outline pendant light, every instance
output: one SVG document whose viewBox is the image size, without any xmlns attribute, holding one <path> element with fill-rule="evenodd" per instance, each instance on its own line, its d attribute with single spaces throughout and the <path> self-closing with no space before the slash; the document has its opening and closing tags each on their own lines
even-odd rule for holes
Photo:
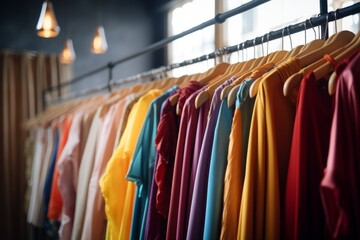
<svg viewBox="0 0 360 240">
<path fill-rule="evenodd" d="M 42 7 L 39 19 L 37 25 L 36 30 L 37 28 L 37 35 L 44 38 L 51 38 L 55 37 L 59 34 L 60 30 L 60 28 L 57 22 L 53 8 L 53 6 L 51 2 L 46 0 L 43 4 Z"/>
<path fill-rule="evenodd" d="M 59 59 L 62 64 L 69 64 L 73 63 L 76 58 L 76 56 L 73 45 L 73 42 L 69 36 L 71 32 L 71 24 L 69 24 L 69 20 L 70 10 L 69 8 L 66 12 L 66 30 L 66 39 L 63 50 L 62 51 L 60 54 Z M 66 3 L 66 7 L 67 9 L 69 5 L 67 0 Z"/>
<path fill-rule="evenodd" d="M 67 39 L 65 42 L 64 47 L 59 57 L 60 62 L 64 64 L 71 64 L 75 60 L 76 56 L 74 49 L 72 40 L 71 39 Z"/>
<path fill-rule="evenodd" d="M 98 25 L 95 32 L 94 36 L 92 40 L 91 47 L 91 52 L 95 54 L 103 54 L 106 52 L 108 47 L 104 29 L 101 23 L 102 23 L 102 2 L 101 0 L 97 0 L 98 9 L 97 16 Z"/>
<path fill-rule="evenodd" d="M 92 42 L 91 51 L 95 54 L 102 54 L 106 52 L 108 47 L 103 26 L 99 25 L 101 26 L 98 26 L 95 32 Z"/>
</svg>

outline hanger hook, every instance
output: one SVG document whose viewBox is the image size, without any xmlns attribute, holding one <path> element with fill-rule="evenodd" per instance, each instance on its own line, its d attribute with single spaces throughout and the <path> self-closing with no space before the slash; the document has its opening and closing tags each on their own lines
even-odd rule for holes
<svg viewBox="0 0 360 240">
<path fill-rule="evenodd" d="M 245 58 L 244 57 L 245 48 L 244 47 L 244 41 L 241 45 L 243 46 L 241 47 L 242 53 L 242 60 L 243 62 Z"/>
<path fill-rule="evenodd" d="M 329 23 L 329 13 L 326 14 L 325 28 L 324 32 L 323 39 L 326 40 L 326 37 L 328 33 Z"/>
<path fill-rule="evenodd" d="M 316 32 L 312 23 L 312 19 L 310 17 L 309 22 L 309 23 L 311 27 L 313 30 L 314 34 L 314 38 L 317 39 L 316 36 Z"/>
<path fill-rule="evenodd" d="M 267 33 L 267 56 L 269 52 L 269 39 L 270 33 Z"/>
<path fill-rule="evenodd" d="M 327 13 L 326 18 L 326 22 L 325 27 L 324 34 L 323 37 L 325 41 L 328 34 L 328 29 L 329 25 L 328 27 L 329 23 L 329 13 Z"/>
<path fill-rule="evenodd" d="M 337 26 L 337 20 L 338 8 L 334 13 L 334 17 L 335 29 L 335 33 L 339 32 L 338 31 Z"/>
<path fill-rule="evenodd" d="M 282 31 L 282 40 L 281 38 L 282 42 L 282 50 L 284 50 L 284 34 L 285 28 L 283 28 Z"/>
<path fill-rule="evenodd" d="M 291 25 L 287 26 L 287 30 L 289 35 L 291 50 L 293 48 L 291 35 L 290 30 L 290 26 Z"/>
<path fill-rule="evenodd" d="M 254 58 L 256 58 L 256 50 L 255 46 L 256 42 L 255 44 L 256 40 L 256 38 L 253 39 L 254 55 Z"/>
<path fill-rule="evenodd" d="M 264 47 L 263 42 L 264 44 L 264 39 L 265 35 L 263 35 L 261 39 L 262 55 L 263 56 L 265 56 Z"/>
<path fill-rule="evenodd" d="M 222 49 L 224 49 L 224 53 L 226 60 L 227 63 L 230 63 L 231 53 L 230 53 L 228 48 L 226 46 Z"/>
<path fill-rule="evenodd" d="M 307 20 L 305 20 L 304 25 L 305 41 L 305 44 L 307 44 L 307 30 L 306 26 Z"/>
<path fill-rule="evenodd" d="M 238 60 L 239 63 L 240 61 L 240 42 L 237 46 Z"/>
</svg>

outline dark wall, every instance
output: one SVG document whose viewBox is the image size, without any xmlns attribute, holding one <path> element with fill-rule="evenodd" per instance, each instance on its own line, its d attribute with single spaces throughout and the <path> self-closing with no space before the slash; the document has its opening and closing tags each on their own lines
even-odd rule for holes
<svg viewBox="0 0 360 240">
<path fill-rule="evenodd" d="M 165 1 L 153 0 L 52 0 L 61 31 L 57 38 L 49 39 L 44 39 L 37 36 L 35 30 L 42 4 L 42 0 L 10 0 L 2 3 L 0 11 L 0 49 L 29 50 L 48 53 L 60 53 L 67 35 L 70 35 L 73 41 L 77 58 L 74 64 L 74 75 L 77 76 L 104 65 L 110 61 L 114 61 L 137 51 L 152 43 L 165 37 L 166 22 L 165 13 L 156 11 L 156 8 Z M 156 53 L 144 55 L 120 65 L 114 68 L 114 79 L 142 72 L 164 64 L 165 51 L 157 51 Z M 91 54 L 90 48 L 91 40 L 98 22 L 98 12 L 102 8 L 102 24 L 105 30 L 109 48 L 106 54 L 100 55 Z M 88 85 L 107 81 L 107 71 L 81 82 L 74 88 L 83 88 L 84 82 Z"/>
</svg>

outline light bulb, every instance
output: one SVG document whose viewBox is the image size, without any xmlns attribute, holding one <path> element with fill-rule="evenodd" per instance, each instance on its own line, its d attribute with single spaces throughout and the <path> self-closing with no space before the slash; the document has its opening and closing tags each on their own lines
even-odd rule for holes
<svg viewBox="0 0 360 240">
<path fill-rule="evenodd" d="M 102 54 L 106 52 L 108 47 L 105 35 L 104 29 L 102 26 L 98 26 L 96 30 L 95 34 L 93 38 L 91 49 L 92 52 L 96 54 Z"/>
<path fill-rule="evenodd" d="M 36 30 L 37 28 L 37 35 L 41 37 L 48 38 L 56 37 L 59 33 L 60 32 L 60 28 L 58 25 L 53 8 L 53 4 L 49 1 L 45 1 L 42 6 L 42 7 L 39 19 L 37 25 Z"/>
<path fill-rule="evenodd" d="M 74 49 L 72 40 L 71 39 L 67 39 L 64 46 L 63 50 L 60 55 L 59 59 L 61 63 L 66 64 L 70 64 L 75 60 L 76 56 Z"/>
</svg>

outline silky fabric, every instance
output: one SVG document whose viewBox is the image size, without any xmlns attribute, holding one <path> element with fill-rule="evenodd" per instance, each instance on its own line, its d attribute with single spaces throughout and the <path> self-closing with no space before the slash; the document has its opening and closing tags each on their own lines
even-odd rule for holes
<svg viewBox="0 0 360 240">
<path fill-rule="evenodd" d="M 251 77 L 241 82 L 236 98 L 235 110 L 230 134 L 227 160 L 228 160 L 224 181 L 224 194 L 223 209 L 221 233 L 220 238 L 223 239 L 227 239 L 231 238 L 237 234 L 240 209 L 243 185 L 246 163 L 246 158 L 250 126 L 255 98 L 249 98 L 249 89 L 254 81 Z"/>
<path fill-rule="evenodd" d="M 45 216 L 47 216 L 48 209 L 50 197 L 52 182 L 53 175 L 55 167 L 56 157 L 58 149 L 59 141 L 59 129 L 60 128 L 56 127 L 55 132 L 55 136 L 53 150 L 51 155 L 49 169 L 48 169 L 44 185 L 43 193 L 44 197 L 44 208 Z"/>
<path fill-rule="evenodd" d="M 130 236 L 130 234 L 132 219 L 133 208 L 135 195 L 135 185 L 131 182 L 127 182 L 126 195 L 124 206 L 124 210 L 122 216 L 120 229 L 119 236 L 120 239 L 128 239 Z M 143 111 L 145 112 L 140 114 L 142 115 L 141 116 L 146 113 L 151 102 L 162 94 L 162 90 L 158 89 L 155 89 L 150 91 L 142 97 L 146 98 L 147 96 L 149 102 L 146 103 L 146 107 Z M 130 151 L 125 150 L 125 153 L 130 152 L 132 153 L 128 155 L 130 159 L 128 163 L 127 162 L 127 166 L 129 166 L 133 153 L 135 146 L 136 148 L 135 144 L 129 148 L 125 148 L 128 149 L 132 148 L 131 149 Z M 135 131 L 132 131 L 131 136 L 136 138 L 138 140 L 139 132 L 137 131 L 141 131 L 141 127 Z M 142 126 L 144 121 L 143 117 L 139 117 L 141 121 L 140 126 Z M 136 118 L 137 122 L 139 118 Z"/>
<path fill-rule="evenodd" d="M 156 147 L 159 153 L 159 160 L 156 167 L 155 181 L 158 188 L 156 199 L 156 207 L 159 212 L 164 218 L 168 219 L 169 210 L 171 202 L 171 195 L 174 165 L 176 161 L 177 141 L 181 139 L 180 145 L 182 150 L 185 139 L 178 136 L 180 130 L 181 118 L 184 118 L 183 128 L 181 128 L 185 138 L 186 131 L 188 114 L 184 117 L 182 113 L 186 100 L 195 92 L 201 88 L 201 85 L 195 81 L 191 81 L 183 88 L 177 90 L 179 97 L 177 105 L 179 111 L 179 115 L 176 114 L 176 107 L 174 113 L 172 108 L 167 104 L 165 108 L 164 119 L 160 120 L 157 136 L 155 140 Z M 171 127 L 176 127 L 175 132 Z M 172 143 L 167 141 L 171 139 Z M 168 131 L 172 131 L 170 135 Z M 175 178 L 181 177 L 179 175 Z M 170 121 L 169 123 L 164 121 Z"/>
<path fill-rule="evenodd" d="M 131 232 L 130 239 L 144 239 L 146 217 L 149 200 L 149 196 L 151 185 L 151 181 L 153 177 L 153 173 L 156 151 L 154 142 L 160 117 L 161 106 L 171 92 L 175 91 L 179 87 L 175 86 L 152 101 L 147 112 L 139 137 L 137 141 L 132 160 L 127 174 L 126 179 L 132 182 L 136 183 L 136 194 L 132 219 Z"/>
<path fill-rule="evenodd" d="M 229 139 L 228 155 L 227 159 L 228 161 L 224 179 L 224 191 L 223 210 L 222 217 L 221 232 L 220 239 L 226 240 L 227 239 L 231 239 L 237 235 L 238 223 L 243 183 L 243 176 L 242 163 L 238 160 L 241 159 L 243 149 L 238 146 L 242 146 L 242 127 L 241 110 L 237 107 L 234 112 Z"/>
<path fill-rule="evenodd" d="M 360 166 L 359 162 L 360 156 L 360 150 L 359 146 L 360 138 L 360 129 L 359 125 L 360 119 L 360 84 L 359 80 L 360 72 L 360 53 L 358 53 L 338 76 L 338 80 L 335 97 L 335 105 L 331 128 L 329 149 L 327 163 L 323 178 L 321 182 L 321 189 L 322 201 L 331 238 L 342 239 L 360 239 L 360 192 L 359 188 L 360 182 Z"/>
<path fill-rule="evenodd" d="M 38 215 L 40 211 L 39 194 L 40 189 L 41 175 L 41 170 L 42 170 L 41 166 L 44 161 L 44 157 L 46 149 L 46 129 L 42 128 L 38 128 L 36 132 L 35 143 L 34 157 L 32 169 L 32 176 L 31 180 L 32 184 L 27 220 L 28 222 L 33 224 L 36 226 L 41 226 L 41 223 L 38 223 Z"/>
<path fill-rule="evenodd" d="M 60 192 L 58 186 L 58 180 L 59 174 L 56 168 L 56 166 L 54 171 L 51 188 L 51 192 L 49 204 L 48 215 L 47 217 L 51 220 L 56 220 L 56 221 L 60 220 L 62 209 L 62 200 Z M 58 148 L 57 157 L 55 165 L 55 167 L 60 158 L 67 141 L 73 117 L 72 115 L 68 115 L 63 121 L 61 129 L 60 140 Z"/>
<path fill-rule="evenodd" d="M 104 109 L 108 108 L 108 112 L 104 112 L 105 116 L 104 121 L 99 133 L 94 163 L 89 182 L 87 201 L 86 212 L 82 235 L 82 239 L 99 239 L 105 236 L 106 227 L 106 219 L 104 207 L 104 201 L 102 197 L 102 190 L 99 185 L 99 180 L 104 173 L 107 164 L 112 155 L 117 129 L 121 120 L 125 104 L 127 100 L 126 99 L 122 99 L 112 105 L 104 105 Z"/>
<path fill-rule="evenodd" d="M 32 130 L 27 138 L 24 145 L 24 150 L 25 156 L 26 168 L 25 173 L 27 181 L 26 186 L 26 190 L 24 200 L 24 209 L 26 213 L 29 211 L 29 207 L 31 191 L 32 168 L 34 156 L 35 146 L 35 138 L 36 130 Z"/>
<path fill-rule="evenodd" d="M 327 90 L 328 81 L 324 80 L 316 81 L 314 73 L 310 72 L 303 79 L 300 86 L 297 102 L 297 107 L 289 163 L 286 187 L 285 216 L 285 239 L 325 239 L 325 223 L 324 212 L 322 208 L 321 199 L 319 188 L 327 158 L 329 146 L 329 142 L 332 114 L 332 99 Z"/>
<path fill-rule="evenodd" d="M 41 165 L 41 172 L 39 186 L 39 191 L 37 194 L 37 205 L 40 204 L 39 208 L 37 209 L 39 210 L 37 219 L 37 223 L 41 226 L 43 226 L 46 218 L 44 204 L 43 204 L 45 200 L 44 198 L 43 191 L 45 185 L 47 174 L 48 173 L 51 161 L 52 154 L 54 150 L 55 142 L 55 129 L 53 125 L 51 124 L 50 126 L 46 128 L 46 150 L 42 160 L 43 161 Z"/>
<path fill-rule="evenodd" d="M 94 116 L 96 112 L 95 108 L 90 110 L 87 110 L 87 111 L 83 113 L 83 116 L 81 124 L 81 137 L 80 148 L 80 152 L 81 160 L 85 151 L 85 148 L 90 131 L 90 130 Z M 81 166 L 81 162 L 80 160 L 80 164 L 79 168 Z"/>
<path fill-rule="evenodd" d="M 99 181 L 101 192 L 105 202 L 105 211 L 108 222 L 109 239 L 129 239 L 130 235 L 131 213 L 132 215 L 135 193 L 135 188 L 134 184 L 127 181 L 125 177 L 134 151 L 137 139 L 140 133 L 141 127 L 144 121 L 147 110 L 152 100 L 161 94 L 161 90 L 151 90 L 140 98 L 134 105 L 129 115 L 126 127 L 119 144 L 106 166 L 105 171 Z"/>
<path fill-rule="evenodd" d="M 249 138 L 250 127 L 251 123 L 255 100 L 255 98 L 250 98 L 249 95 L 250 88 L 254 81 L 254 79 L 252 78 L 248 78 L 241 84 L 237 94 L 236 107 L 240 109 L 241 109 L 241 120 L 242 118 L 241 124 L 242 128 L 241 135 L 242 140 L 241 145 L 242 143 L 241 148 L 243 149 L 241 158 L 242 166 L 243 173 L 241 174 L 243 177 L 242 181 L 244 181 L 246 165 L 246 161 L 247 153 Z"/>
<path fill-rule="evenodd" d="M 157 153 L 156 162 L 154 168 L 153 181 L 149 200 L 149 204 L 146 222 L 145 239 L 166 239 L 167 217 L 169 208 L 174 162 L 178 137 L 180 118 L 176 113 L 176 104 L 173 107 L 169 99 L 172 95 L 172 93 L 169 98 L 163 104 L 161 116 L 157 129 L 155 140 L 156 152 Z M 181 96 L 185 93 L 179 89 L 176 92 L 179 96 L 178 102 L 187 100 Z M 159 191 L 158 184 L 161 189 Z"/>
<path fill-rule="evenodd" d="M 179 200 L 181 181 L 182 165 L 183 165 L 185 149 L 185 144 L 187 136 L 187 129 L 190 123 L 195 124 L 198 122 L 196 121 L 191 121 L 193 114 L 197 116 L 195 109 L 194 102 L 197 95 L 200 91 L 202 87 L 198 82 L 192 81 L 186 91 L 187 94 L 181 97 L 184 98 L 188 97 L 184 104 L 181 116 L 176 151 L 175 159 L 174 163 L 172 183 L 171 190 L 171 194 L 168 217 L 168 223 L 167 228 L 166 239 L 175 239 L 176 237 L 178 214 Z M 195 136 L 195 132 L 191 132 L 193 139 Z M 185 110 L 190 107 L 193 111 L 189 110 Z M 191 101 L 194 104 L 190 104 Z"/>
<path fill-rule="evenodd" d="M 214 137 L 214 132 L 216 125 L 217 118 L 221 103 L 220 98 L 221 91 L 227 86 L 233 82 L 234 78 L 231 78 L 219 86 L 215 91 L 211 103 L 208 120 L 201 149 L 195 180 L 192 200 L 190 210 L 187 233 L 187 239 L 199 239 L 203 237 L 204 223 L 205 218 L 207 189 L 208 177 L 211 154 L 212 149 L 212 145 Z"/>
<path fill-rule="evenodd" d="M 281 229 L 280 227 L 283 223 L 283 214 L 287 169 L 290 152 L 295 112 L 295 107 L 291 99 L 284 97 L 282 89 L 285 80 L 293 74 L 298 72 L 301 68 L 298 59 L 294 58 L 290 58 L 266 75 L 260 83 L 255 103 L 250 130 L 244 183 L 240 210 L 238 234 L 238 239 L 281 239 Z"/>
<path fill-rule="evenodd" d="M 204 229 L 203 239 L 219 239 L 221 231 L 221 221 L 223 205 L 223 201 L 224 179 L 227 163 L 229 140 L 233 115 L 233 107 L 228 108 L 227 102 L 227 98 L 224 98 L 221 103 L 216 125 L 214 134 L 214 138 L 210 162 L 207 190 L 206 207 Z"/>
<path fill-rule="evenodd" d="M 151 180 L 151 185 L 149 195 L 149 199 L 148 206 L 145 223 L 145 228 L 144 239 L 166 239 L 166 227 L 167 223 L 164 217 L 160 215 L 156 208 L 156 200 L 157 186 L 155 182 L 156 167 L 159 159 L 159 154 L 156 148 L 154 165 L 153 172 L 153 177 Z M 164 109 L 167 104 L 171 104 L 169 99 L 172 95 L 176 94 L 176 90 L 169 95 L 168 99 L 161 105 L 160 122 L 164 115 Z M 174 108 L 176 116 L 176 104 Z M 158 137 L 158 129 L 156 135 Z M 156 139 L 155 141 L 155 149 L 156 147 Z M 158 128 L 159 128 L 160 123 L 159 121 Z M 165 231 L 161 229 L 164 227 Z"/>
<path fill-rule="evenodd" d="M 188 103 L 186 103 L 187 108 L 184 108 L 184 111 L 192 111 L 191 115 L 192 117 L 189 121 L 187 131 L 184 150 L 184 158 L 183 162 L 181 180 L 180 195 L 177 219 L 177 230 L 176 239 L 184 239 L 186 234 L 187 229 L 191 203 L 192 199 L 195 180 L 196 172 L 202 144 L 206 128 L 208 118 L 208 114 L 210 106 L 210 101 L 207 101 L 201 105 L 199 109 L 194 108 L 195 103 L 194 100 L 197 95 L 195 95 L 190 98 Z M 195 138 L 192 133 L 196 133 Z"/>
<path fill-rule="evenodd" d="M 139 94 L 130 94 L 126 96 L 126 101 L 122 115 L 122 117 L 117 127 L 117 131 L 114 145 L 113 152 L 114 152 L 119 144 L 121 136 L 122 136 L 125 129 L 130 112 L 134 105 L 139 99 L 141 95 Z"/>
<path fill-rule="evenodd" d="M 69 132 L 68 140 L 64 148 L 63 152 L 56 165 L 59 174 L 58 183 L 59 189 L 63 202 L 62 214 L 61 219 L 61 223 L 59 231 L 59 237 L 62 239 L 70 239 L 71 237 L 74 213 L 75 209 L 76 189 L 78 177 L 78 171 L 81 159 L 81 141 L 83 141 L 81 138 L 81 128 L 83 116 L 83 113 L 78 113 L 74 115 L 74 116 Z"/>
<path fill-rule="evenodd" d="M 87 204 L 88 188 L 90 178 L 93 167 L 96 150 L 96 146 L 98 139 L 99 131 L 102 127 L 104 119 L 105 114 L 101 115 L 102 109 L 101 105 L 94 114 L 93 112 L 89 117 L 89 120 L 92 119 L 90 128 L 82 157 L 79 168 L 78 177 L 76 196 L 75 211 L 74 216 L 72 233 L 71 238 L 73 240 L 77 240 L 82 238 L 82 234 Z"/>
</svg>

